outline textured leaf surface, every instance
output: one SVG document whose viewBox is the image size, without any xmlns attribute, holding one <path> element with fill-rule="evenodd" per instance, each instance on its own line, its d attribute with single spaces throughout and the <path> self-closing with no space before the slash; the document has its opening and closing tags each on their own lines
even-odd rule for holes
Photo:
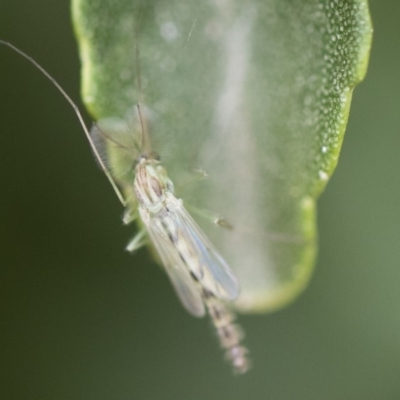
<svg viewBox="0 0 400 400">
<path fill-rule="evenodd" d="M 225 218 L 233 227 L 232 231 L 216 226 L 205 219 L 195 217 L 228 262 L 240 281 L 242 291 L 236 307 L 243 311 L 268 311 L 281 306 L 293 298 L 303 289 L 311 274 L 316 252 L 315 201 L 325 186 L 337 162 L 354 87 L 365 76 L 371 37 L 371 28 L 366 0 L 298 1 L 266 0 L 250 1 L 218 0 L 205 2 L 182 0 L 161 1 L 151 0 L 73 0 L 73 14 L 82 62 L 82 90 L 85 103 L 95 118 L 124 118 L 128 110 L 140 100 L 153 114 L 151 134 L 171 178 L 178 187 L 177 194 L 186 204 Z M 197 167 L 204 169 L 209 176 L 180 188 L 179 184 L 191 180 Z"/>
</svg>

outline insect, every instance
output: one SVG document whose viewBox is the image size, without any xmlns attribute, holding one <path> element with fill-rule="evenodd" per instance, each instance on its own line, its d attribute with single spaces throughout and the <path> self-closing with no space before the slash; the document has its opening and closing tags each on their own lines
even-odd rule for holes
<svg viewBox="0 0 400 400">
<path fill-rule="evenodd" d="M 127 248 L 132 252 L 144 243 L 143 238 L 147 234 L 158 255 L 165 270 L 183 306 L 194 316 L 201 317 L 208 313 L 214 326 L 222 348 L 236 373 L 245 373 L 250 365 L 247 355 L 248 351 L 241 343 L 243 334 L 239 326 L 234 323 L 235 315 L 227 305 L 239 296 L 239 284 L 225 261 L 185 208 L 182 200 L 177 198 L 174 193 L 174 186 L 162 165 L 158 155 L 152 150 L 146 115 L 141 104 L 136 104 L 134 117 L 139 124 L 139 140 L 131 132 L 115 134 L 105 129 L 102 123 L 95 124 L 89 133 L 78 107 L 54 78 L 32 58 L 9 42 L 0 40 L 0 44 L 7 46 L 29 61 L 37 68 L 52 82 L 74 109 L 100 167 L 108 179 L 122 204 L 126 209 L 123 221 L 127 224 L 139 218 L 145 227 L 132 239 Z M 119 151 L 121 157 L 135 155 L 136 159 L 133 168 L 133 179 L 125 181 L 109 166 L 110 158 L 115 157 Z M 120 186 L 129 195 L 125 196 L 121 193 Z"/>
</svg>

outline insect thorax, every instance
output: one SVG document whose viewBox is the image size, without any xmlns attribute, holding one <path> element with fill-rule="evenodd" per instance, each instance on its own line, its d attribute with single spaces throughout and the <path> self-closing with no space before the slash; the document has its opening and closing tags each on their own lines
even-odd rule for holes
<svg viewBox="0 0 400 400">
<path fill-rule="evenodd" d="M 139 203 L 139 207 L 144 209 L 153 214 L 160 212 L 165 206 L 166 193 L 173 194 L 173 186 L 172 182 L 169 178 L 165 169 L 157 160 L 142 158 L 136 167 L 134 183 L 134 189 Z"/>
</svg>

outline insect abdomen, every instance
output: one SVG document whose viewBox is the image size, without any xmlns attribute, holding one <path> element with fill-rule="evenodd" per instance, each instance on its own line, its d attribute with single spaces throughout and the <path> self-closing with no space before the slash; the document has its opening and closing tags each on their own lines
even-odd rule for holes
<svg viewBox="0 0 400 400">
<path fill-rule="evenodd" d="M 217 335 L 220 341 L 221 347 L 225 349 L 225 356 L 231 363 L 236 373 L 242 374 L 248 371 L 250 367 L 250 362 L 247 356 L 248 350 L 240 344 L 244 336 L 244 334 L 239 325 L 234 323 L 235 317 L 222 302 L 215 297 L 209 292 L 203 290 L 203 298 L 208 310 L 208 312 L 216 329 Z"/>
</svg>

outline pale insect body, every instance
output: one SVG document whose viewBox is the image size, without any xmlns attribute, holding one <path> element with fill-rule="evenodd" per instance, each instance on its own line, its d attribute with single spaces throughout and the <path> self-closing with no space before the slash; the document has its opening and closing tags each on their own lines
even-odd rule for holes
<svg viewBox="0 0 400 400">
<path fill-rule="evenodd" d="M 175 290 L 184 307 L 195 317 L 203 317 L 207 310 L 215 327 L 221 346 L 225 349 L 227 358 L 233 365 L 235 372 L 244 373 L 249 367 L 249 362 L 246 356 L 248 350 L 240 345 L 243 334 L 237 325 L 233 323 L 235 315 L 223 304 L 237 298 L 239 291 L 239 285 L 227 264 L 184 207 L 182 200 L 175 197 L 173 184 L 157 156 L 151 149 L 150 138 L 146 129 L 148 125 L 143 116 L 142 107 L 138 104 L 136 118 L 140 119 L 140 124 L 129 123 L 125 129 L 134 129 L 135 125 L 140 127 L 142 137 L 140 139 L 142 150 L 137 157 L 133 182 L 126 181 L 128 174 L 122 165 L 122 171 L 115 166 L 110 165 L 111 170 L 115 175 L 118 182 L 131 193 L 129 189 L 133 186 L 134 199 L 127 199 L 127 215 L 135 215 L 135 207 L 150 239 L 157 252 Z M 106 129 L 111 125 L 100 121 L 91 131 L 92 136 L 100 154 L 105 156 L 104 162 L 108 165 L 107 152 L 111 158 L 115 158 L 115 152 L 121 152 L 123 157 L 128 152 L 132 152 L 132 163 L 133 163 L 138 145 L 134 144 L 135 132 L 122 132 L 115 129 Z M 135 250 L 142 244 L 143 232 L 139 232 L 127 247 L 131 251 Z M 131 143 L 129 150 L 122 143 Z M 128 221 L 134 220 L 131 216 Z"/>
<path fill-rule="evenodd" d="M 236 372 L 243 373 L 247 371 L 249 363 L 246 357 L 247 350 L 239 344 L 242 338 L 241 330 L 233 323 L 234 317 L 220 300 L 234 300 L 238 295 L 238 284 L 222 257 L 216 251 L 184 208 L 182 200 L 176 198 L 173 193 L 173 186 L 163 169 L 152 160 L 142 158 L 136 168 L 136 176 L 134 184 L 135 190 L 139 204 L 139 214 L 147 229 L 151 239 L 156 248 L 168 275 L 182 303 L 191 314 L 199 317 L 205 314 L 204 303 L 207 308 L 217 332 L 221 345 L 226 351 L 226 357 L 231 361 Z"/>
<path fill-rule="evenodd" d="M 122 204 L 128 208 L 123 221 L 128 223 L 135 219 L 136 214 L 135 205 L 142 221 L 181 302 L 192 315 L 199 317 L 203 316 L 207 310 L 215 327 L 221 346 L 225 349 L 226 357 L 232 364 L 235 372 L 244 374 L 249 368 L 246 348 L 241 345 L 242 331 L 234 322 L 234 315 L 224 304 L 236 299 L 239 293 L 239 286 L 229 267 L 184 207 L 182 200 L 175 198 L 173 185 L 166 172 L 151 149 L 150 140 L 139 103 L 137 107 L 141 130 L 141 142 L 139 146 L 134 139 L 135 152 L 124 142 L 120 142 L 121 135 L 114 135 L 103 131 L 96 124 L 90 133 L 89 133 L 77 106 L 53 77 L 32 58 L 8 42 L 0 40 L 0 44 L 6 45 L 28 60 L 36 67 L 53 83 L 74 109 L 100 167 L 106 175 Z M 126 180 L 131 174 L 125 170 L 125 180 L 113 174 L 113 161 L 109 159 L 109 152 L 113 147 L 121 157 L 137 155 L 132 182 Z M 127 246 L 132 252 L 143 244 L 144 231 L 142 231 Z M 128 197 L 125 201 L 114 179 L 121 185 Z M 122 136 L 132 142 L 132 136 Z"/>
</svg>

